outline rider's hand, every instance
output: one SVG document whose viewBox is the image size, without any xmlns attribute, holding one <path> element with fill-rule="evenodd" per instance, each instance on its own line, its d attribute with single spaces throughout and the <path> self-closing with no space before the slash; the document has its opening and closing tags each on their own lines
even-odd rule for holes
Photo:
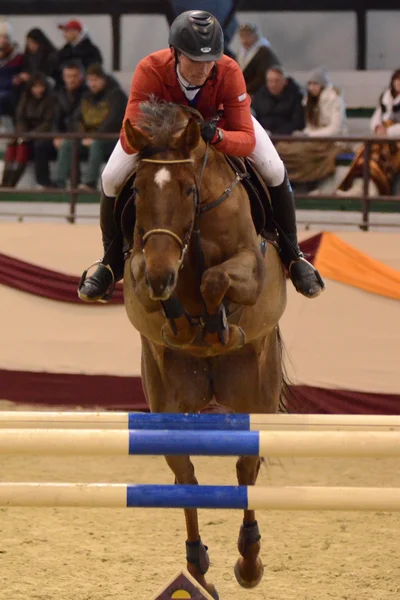
<svg viewBox="0 0 400 600">
<path fill-rule="evenodd" d="M 206 121 L 201 123 L 200 126 L 201 131 L 201 135 L 203 139 L 206 143 L 211 143 L 214 139 L 216 137 L 217 127 L 217 123 L 214 119 L 210 121 Z"/>
</svg>

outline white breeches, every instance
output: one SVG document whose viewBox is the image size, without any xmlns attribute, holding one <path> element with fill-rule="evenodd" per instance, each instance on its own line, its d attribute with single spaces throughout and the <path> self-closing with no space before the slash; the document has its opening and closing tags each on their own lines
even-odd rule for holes
<svg viewBox="0 0 400 600">
<path fill-rule="evenodd" d="M 249 157 L 258 169 L 268 187 L 274 187 L 278 186 L 283 182 L 285 173 L 285 167 L 267 133 L 253 116 L 253 121 L 256 139 L 256 146 L 251 156 Z M 103 190 L 106 196 L 115 197 L 119 194 L 128 178 L 133 174 L 136 164 L 136 154 L 127 154 L 122 147 L 121 142 L 118 141 L 103 171 L 101 179 Z"/>
</svg>

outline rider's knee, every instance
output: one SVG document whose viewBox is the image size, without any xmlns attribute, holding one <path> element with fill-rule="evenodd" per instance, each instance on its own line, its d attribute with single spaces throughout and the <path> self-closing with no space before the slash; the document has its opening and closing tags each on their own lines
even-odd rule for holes
<svg viewBox="0 0 400 600">
<path fill-rule="evenodd" d="M 115 175 L 112 170 L 107 163 L 104 169 L 101 176 L 101 183 L 104 194 L 109 197 L 116 197 L 118 193 L 119 186 L 115 180 Z"/>
<path fill-rule="evenodd" d="M 278 186 L 282 184 L 284 180 L 286 171 L 285 166 L 282 160 L 278 156 L 278 159 L 272 160 L 270 165 L 269 172 L 269 181 L 270 179 L 269 187 L 274 187 Z"/>
</svg>

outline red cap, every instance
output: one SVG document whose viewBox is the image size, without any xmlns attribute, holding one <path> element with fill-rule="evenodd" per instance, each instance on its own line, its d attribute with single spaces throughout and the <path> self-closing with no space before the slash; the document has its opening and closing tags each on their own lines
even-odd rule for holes
<svg viewBox="0 0 400 600">
<path fill-rule="evenodd" d="M 74 30 L 81 31 L 83 30 L 83 26 L 81 22 L 77 20 L 71 20 L 67 22 L 68 23 L 58 25 L 58 28 L 64 30 Z"/>
</svg>

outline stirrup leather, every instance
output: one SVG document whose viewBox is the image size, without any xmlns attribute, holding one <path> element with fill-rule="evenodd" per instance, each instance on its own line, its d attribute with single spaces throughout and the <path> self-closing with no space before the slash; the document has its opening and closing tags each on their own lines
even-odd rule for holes
<svg viewBox="0 0 400 600">
<path fill-rule="evenodd" d="M 78 297 L 83 300 L 80 293 L 83 286 L 87 278 L 88 271 L 94 267 L 101 265 L 105 268 L 111 273 L 112 279 L 111 283 L 108 288 L 105 294 L 100 298 L 95 301 L 102 303 L 106 303 L 110 300 L 114 293 L 116 284 L 115 277 L 114 273 L 112 269 L 109 265 L 103 263 L 101 258 L 91 265 L 83 272 L 78 285 Z"/>
</svg>

